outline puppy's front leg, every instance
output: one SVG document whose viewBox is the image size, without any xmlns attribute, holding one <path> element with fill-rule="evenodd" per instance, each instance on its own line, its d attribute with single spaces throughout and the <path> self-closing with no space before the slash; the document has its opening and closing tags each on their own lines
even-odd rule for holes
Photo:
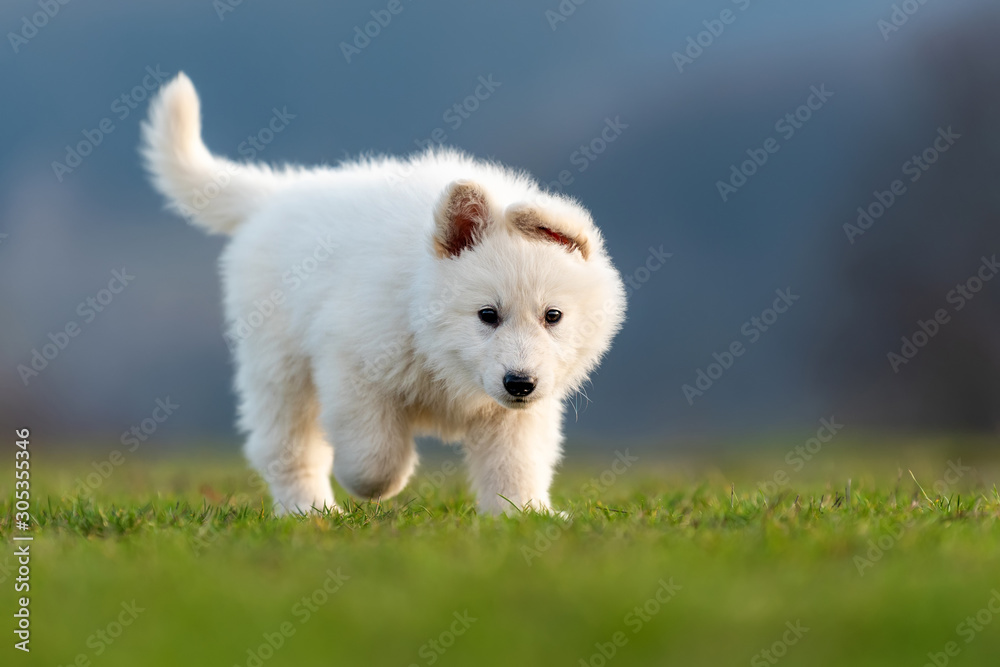
<svg viewBox="0 0 1000 667">
<path fill-rule="evenodd" d="M 561 410 L 556 406 L 538 405 L 523 411 L 505 413 L 499 420 L 479 425 L 471 431 L 466 443 L 466 456 L 471 483 L 477 497 L 479 512 L 486 514 L 512 513 L 521 510 L 550 511 L 549 489 L 556 465 L 561 457 Z"/>
</svg>

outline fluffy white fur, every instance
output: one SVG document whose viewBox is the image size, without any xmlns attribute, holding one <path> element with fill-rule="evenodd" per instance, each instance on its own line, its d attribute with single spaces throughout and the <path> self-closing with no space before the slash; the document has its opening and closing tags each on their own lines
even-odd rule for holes
<svg viewBox="0 0 1000 667">
<path fill-rule="evenodd" d="M 417 464 L 413 435 L 428 434 L 463 444 L 471 481 L 481 512 L 496 513 L 517 507 L 549 510 L 549 488 L 561 451 L 563 406 L 596 366 L 625 317 L 624 289 L 587 210 L 571 199 L 542 191 L 529 176 L 449 150 L 429 151 L 407 159 L 367 158 L 330 168 L 272 170 L 264 166 L 238 164 L 212 155 L 200 140 L 200 103 L 191 81 L 181 73 L 154 100 L 143 130 L 143 154 L 154 184 L 175 208 L 208 232 L 233 235 L 221 259 L 227 317 L 236 360 L 240 426 L 247 432 L 246 455 L 269 484 L 279 513 L 336 508 L 329 478 L 331 471 L 347 490 L 363 498 L 388 498 L 403 489 Z M 504 376 L 514 371 L 534 378 L 535 390 L 520 400 L 504 389 Z M 480 309 L 494 307 L 501 321 L 495 326 L 480 321 Z M 546 323 L 546 313 L 554 309 L 563 313 L 560 322 Z"/>
</svg>

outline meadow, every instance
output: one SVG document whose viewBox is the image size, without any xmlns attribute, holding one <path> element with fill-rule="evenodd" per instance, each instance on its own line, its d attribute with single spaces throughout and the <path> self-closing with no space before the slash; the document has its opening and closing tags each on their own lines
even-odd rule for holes
<svg viewBox="0 0 1000 667">
<path fill-rule="evenodd" d="M 399 497 L 383 502 L 354 502 L 338 489 L 343 514 L 277 518 L 239 456 L 190 454 L 125 460 L 94 486 L 85 481 L 107 455 L 98 444 L 86 454 L 36 449 L 32 456 L 31 653 L 16 652 L 8 630 L 3 665 L 157 666 L 372 665 L 810 665 L 995 665 L 1000 651 L 1000 462 L 994 442 L 970 438 L 878 439 L 840 440 L 798 464 L 792 440 L 696 453 L 659 453 L 653 447 L 570 451 L 554 489 L 554 501 L 570 518 L 517 513 L 497 518 L 477 515 L 457 458 L 427 457 L 417 477 Z M 0 530 L 7 546 L 0 556 L 0 585 L 12 600 L 16 572 L 10 467 L 0 468 Z"/>
</svg>

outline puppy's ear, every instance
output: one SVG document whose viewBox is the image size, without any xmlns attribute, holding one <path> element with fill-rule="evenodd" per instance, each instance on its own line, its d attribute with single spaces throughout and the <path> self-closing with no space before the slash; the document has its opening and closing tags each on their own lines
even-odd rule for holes
<svg viewBox="0 0 1000 667">
<path fill-rule="evenodd" d="M 435 228 L 433 242 L 435 252 L 440 258 L 454 257 L 475 244 L 491 221 L 491 208 L 489 199 L 484 189 L 477 183 L 465 180 L 459 180 L 450 184 L 443 193 L 435 209 Z"/>
<path fill-rule="evenodd" d="M 572 253 L 578 251 L 584 260 L 588 260 L 590 253 L 590 245 L 587 233 L 583 226 L 574 220 L 557 216 L 540 209 L 535 208 L 527 204 L 514 204 L 509 207 L 506 212 L 507 219 L 514 229 L 530 238 L 559 245 L 565 248 L 567 252 Z"/>
</svg>

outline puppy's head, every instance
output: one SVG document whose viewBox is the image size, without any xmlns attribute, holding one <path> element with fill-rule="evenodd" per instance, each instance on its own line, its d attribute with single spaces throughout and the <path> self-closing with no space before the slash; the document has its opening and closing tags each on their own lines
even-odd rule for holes
<svg viewBox="0 0 1000 667">
<path fill-rule="evenodd" d="M 624 316 L 625 304 L 623 282 L 605 254 L 602 238 L 585 209 L 569 199 L 538 193 L 529 201 L 499 202 L 479 183 L 458 180 L 447 187 L 436 206 L 431 248 L 437 259 L 434 292 L 437 314 L 431 313 L 423 343 L 435 371 L 460 398 L 487 397 L 505 408 L 521 409 L 541 399 L 561 399 L 579 387 L 607 349 Z"/>
</svg>

